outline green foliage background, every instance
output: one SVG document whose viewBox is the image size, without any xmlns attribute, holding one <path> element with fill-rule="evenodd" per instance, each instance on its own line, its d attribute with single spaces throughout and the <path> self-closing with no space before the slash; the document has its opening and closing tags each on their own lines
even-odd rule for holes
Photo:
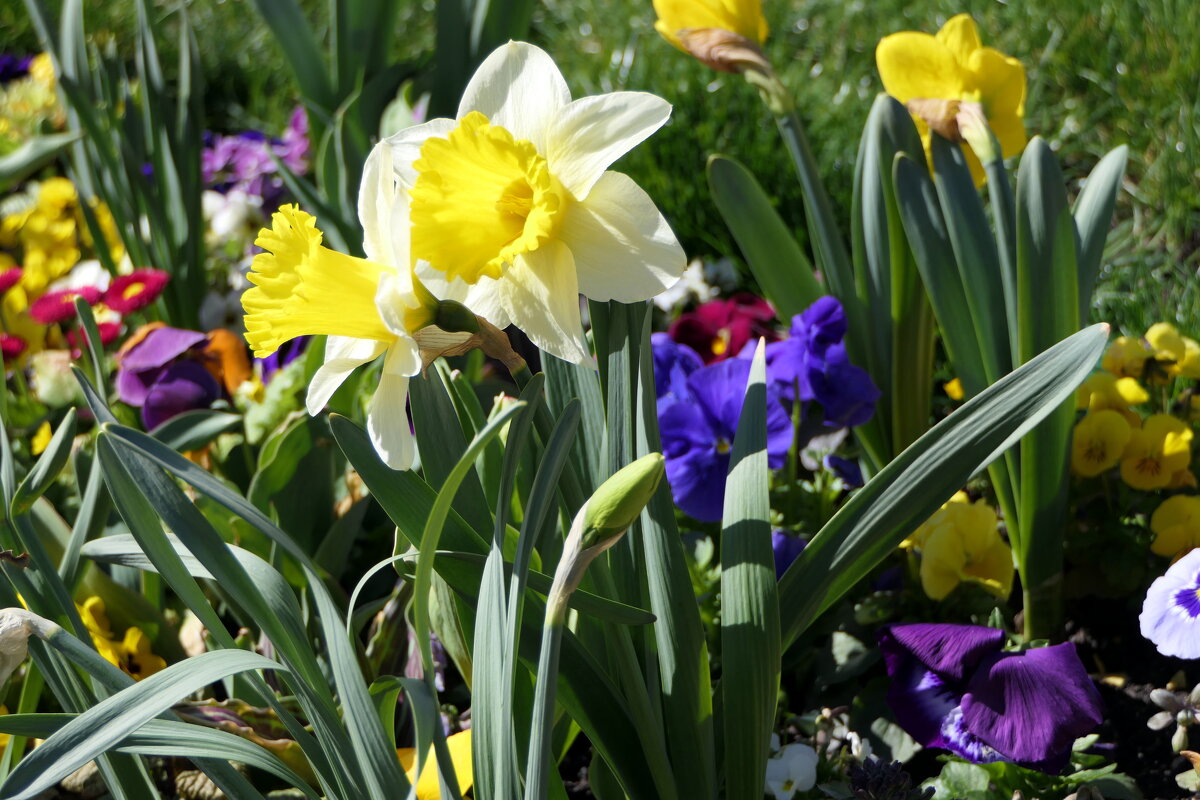
<svg viewBox="0 0 1200 800">
<path fill-rule="evenodd" d="M 1159 318 L 1172 320 L 1191 336 L 1200 335 L 1200 166 L 1200 6 L 1191 0 L 1103 0 L 1096 2 L 997 3 L 990 0 L 848 0 L 765 1 L 772 34 L 766 49 L 798 100 L 840 219 L 848 217 L 853 164 L 859 133 L 879 84 L 872 55 L 878 38 L 900 29 L 934 31 L 950 16 L 965 11 L 975 16 L 985 43 L 1023 60 L 1028 71 L 1027 130 L 1046 137 L 1062 162 L 1072 190 L 1105 151 L 1125 142 L 1131 147 L 1129 174 L 1093 309 L 1093 319 L 1112 322 L 1125 332 L 1139 333 Z M 618 164 L 653 194 L 692 256 L 738 255 L 709 197 L 701 171 L 708 153 L 718 151 L 736 156 L 755 172 L 803 239 L 803 218 L 793 177 L 785 162 L 774 127 L 752 92 L 734 77 L 714 73 L 673 50 L 655 34 L 650 0 L 549 0 L 535 10 L 533 39 L 554 54 L 575 93 L 632 89 L 656 92 L 676 105 L 667 129 Z M 209 125 L 216 130 L 281 129 L 296 98 L 285 64 L 249 0 L 204 0 L 185 4 L 196 30 L 205 71 Z M 408 3 L 401 12 L 396 58 L 421 61 L 432 53 L 434 0 Z M 88 28 L 120 47 L 132 47 L 135 16 L 131 0 L 93 0 L 87 4 Z M 21 3 L 0 3 L 0 44 L 11 52 L 37 47 Z M 326 0 L 300 0 L 319 33 L 326 17 Z M 158 2 L 168 25 L 180 3 Z M 170 64 L 173 44 L 162 42 L 164 61 Z"/>
</svg>

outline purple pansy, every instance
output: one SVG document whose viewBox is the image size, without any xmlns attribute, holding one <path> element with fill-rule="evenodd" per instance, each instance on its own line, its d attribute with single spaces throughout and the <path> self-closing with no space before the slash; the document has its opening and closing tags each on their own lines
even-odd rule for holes
<svg viewBox="0 0 1200 800">
<path fill-rule="evenodd" d="M 772 546 L 777 580 L 782 577 L 788 568 L 799 556 L 806 546 L 807 541 L 797 536 L 780 529 L 773 529 L 772 534 Z"/>
<path fill-rule="evenodd" d="M 658 412 L 667 476 L 675 502 L 684 512 L 701 521 L 719 521 L 722 517 L 724 489 L 734 439 L 751 367 L 750 360 L 728 359 L 696 370 L 672 387 L 671 395 L 659 400 Z M 773 470 L 782 466 L 792 441 L 792 425 L 773 387 L 767 386 L 767 441 L 768 463 Z"/>
<path fill-rule="evenodd" d="M 0 53 L 0 85 L 28 75 L 30 65 L 32 61 L 32 56 L 21 56 L 5 53 Z"/>
<path fill-rule="evenodd" d="M 285 188 L 273 157 L 278 158 L 291 172 L 304 175 L 309 150 L 307 117 L 301 107 L 291 115 L 288 126 L 281 139 L 272 139 L 261 131 L 248 130 L 232 135 L 208 134 L 201 156 L 202 177 L 206 186 L 223 193 L 236 189 L 263 198 L 265 207 L 276 205 Z"/>
<path fill-rule="evenodd" d="M 924 746 L 946 749 L 974 763 L 1009 761 L 1054 774 L 1067 764 L 1074 740 L 1087 734 L 1103 720 L 1100 696 L 1070 643 L 1018 652 L 1004 652 L 1005 636 L 1002 631 L 979 626 L 944 624 L 902 624 L 882 628 L 878 637 L 891 683 L 887 698 L 900 726 Z"/>
<path fill-rule="evenodd" d="M 880 393 L 867 372 L 849 362 L 843 341 L 847 328 L 846 318 L 841 304 L 834 297 L 822 297 L 800 314 L 793 317 L 789 339 L 767 345 L 768 373 L 787 402 L 799 401 L 806 404 L 814 401 L 821 406 L 825 427 L 851 427 L 863 424 L 872 416 Z"/>
<path fill-rule="evenodd" d="M 824 466 L 832 472 L 849 488 L 858 488 L 864 486 L 864 480 L 861 468 L 858 462 L 840 457 L 831 453 L 825 456 L 823 460 Z"/>
<path fill-rule="evenodd" d="M 189 410 L 207 408 L 222 395 L 220 386 L 209 370 L 196 360 L 209 341 L 204 333 L 163 326 L 150 330 L 142 339 L 118 355 L 119 368 L 116 379 L 116 387 L 119 399 L 128 405 L 140 408 L 143 423 L 149 431 L 172 417 Z"/>
<path fill-rule="evenodd" d="M 678 343 L 666 333 L 654 333 L 651 337 L 654 376 L 655 380 L 656 397 L 661 398 L 670 393 L 672 384 L 681 382 L 686 383 L 686 377 L 703 366 L 703 361 L 698 353 L 686 345 Z"/>
<path fill-rule="evenodd" d="M 1150 585 L 1139 619 L 1141 633 L 1164 655 L 1189 659 L 1200 658 L 1200 565 L 1200 549 L 1194 549 L 1181 558 Z"/>
<path fill-rule="evenodd" d="M 307 349 L 312 337 L 308 336 L 301 336 L 287 341 L 271 354 L 263 358 L 255 358 L 254 361 L 259 367 L 260 380 L 265 384 L 269 383 L 272 377 L 280 370 L 301 356 Z"/>
</svg>

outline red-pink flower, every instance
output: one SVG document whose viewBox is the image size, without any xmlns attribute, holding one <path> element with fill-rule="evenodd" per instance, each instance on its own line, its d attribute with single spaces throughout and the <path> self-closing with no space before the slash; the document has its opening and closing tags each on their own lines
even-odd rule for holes
<svg viewBox="0 0 1200 800">
<path fill-rule="evenodd" d="M 140 268 L 127 275 L 120 276 L 114 279 L 104 296 L 104 304 L 120 314 L 129 314 L 150 304 L 160 295 L 171 277 L 167 272 L 150 268 Z"/>
<path fill-rule="evenodd" d="M 765 300 L 749 293 L 739 293 L 728 299 L 710 301 L 699 306 L 693 311 L 682 315 L 670 325 L 669 334 L 675 341 L 692 347 L 702 358 L 706 364 L 737 356 L 749 340 L 764 337 L 770 342 L 779 338 L 769 324 L 775 317 L 775 312 Z"/>
<path fill-rule="evenodd" d="M 90 305 L 96 304 L 102 298 L 102 292 L 94 287 L 82 287 L 71 289 L 65 289 L 49 292 L 34 301 L 30 307 L 30 314 L 33 319 L 40 323 L 48 325 L 65 321 L 74 317 L 76 312 L 74 304 L 75 298 L 81 298 Z"/>
<path fill-rule="evenodd" d="M 13 267 L 0 272 L 0 294 L 5 293 L 19 282 L 23 274 L 23 269 L 20 267 Z"/>
<path fill-rule="evenodd" d="M 0 333 L 0 352 L 2 352 L 3 360 L 6 362 L 20 355 L 26 347 L 26 341 L 18 336 L 2 333 Z"/>
<path fill-rule="evenodd" d="M 122 323 L 118 321 L 97 322 L 97 327 L 101 344 L 105 346 L 109 345 L 119 337 L 122 327 Z M 79 336 L 77 330 L 73 329 L 65 332 L 65 337 L 69 345 L 73 348 L 77 347 L 83 341 Z"/>
</svg>

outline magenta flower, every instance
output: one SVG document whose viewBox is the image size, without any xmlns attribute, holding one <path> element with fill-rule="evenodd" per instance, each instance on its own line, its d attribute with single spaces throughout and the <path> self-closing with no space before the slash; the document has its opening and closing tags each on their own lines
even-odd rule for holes
<svg viewBox="0 0 1200 800">
<path fill-rule="evenodd" d="M 20 282 L 24 271 L 21 267 L 12 267 L 0 272 L 0 295 L 5 293 L 14 286 Z"/>
<path fill-rule="evenodd" d="M 150 268 L 140 268 L 128 274 L 116 277 L 111 283 L 104 296 L 105 305 L 123 315 L 142 309 L 157 299 L 171 278 L 167 272 Z"/>
<path fill-rule="evenodd" d="M 1200 549 L 1193 549 L 1173 564 L 1164 574 L 1152 583 L 1147 593 L 1139 619 L 1141 635 L 1153 642 L 1161 654 L 1188 659 L 1200 658 Z"/>
<path fill-rule="evenodd" d="M 73 318 L 76 314 L 74 302 L 76 298 L 81 298 L 90 305 L 95 305 L 102 298 L 102 292 L 94 287 L 81 287 L 72 289 L 63 289 L 46 293 L 32 303 L 29 310 L 30 316 L 36 321 L 45 325 L 63 322 Z"/>
<path fill-rule="evenodd" d="M 5 363 L 17 357 L 26 349 L 27 343 L 23 338 L 15 335 L 4 333 L 0 333 L 0 352 Z"/>
<path fill-rule="evenodd" d="M 683 314 L 670 325 L 669 332 L 672 339 L 691 348 L 698 353 L 706 364 L 722 361 L 739 355 L 747 343 L 762 337 L 770 342 L 779 338 L 769 324 L 775 317 L 775 312 L 765 300 L 749 293 L 739 293 L 728 299 L 708 301 L 691 312 Z"/>
<path fill-rule="evenodd" d="M 878 634 L 890 682 L 887 698 L 899 725 L 924 746 L 946 749 L 974 763 L 1009 761 L 1049 773 L 1059 772 L 1068 762 L 1073 742 L 1096 727 L 1103 720 L 1100 696 L 1070 643 L 1016 652 L 1004 650 L 1005 632 L 980 626 L 943 624 L 904 624 L 885 627 Z"/>
</svg>

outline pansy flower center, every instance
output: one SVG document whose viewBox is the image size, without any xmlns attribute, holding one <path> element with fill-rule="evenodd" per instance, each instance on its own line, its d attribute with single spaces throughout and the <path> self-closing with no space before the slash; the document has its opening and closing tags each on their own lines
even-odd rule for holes
<svg viewBox="0 0 1200 800">
<path fill-rule="evenodd" d="M 719 437 L 715 445 L 717 453 L 724 455 L 730 452 L 731 448 L 731 444 L 727 438 Z"/>
<path fill-rule="evenodd" d="M 729 348 L 731 337 L 731 331 L 727 326 L 718 330 L 717 334 L 713 339 L 711 345 L 711 350 L 714 355 L 719 356 L 725 355 Z"/>
<path fill-rule="evenodd" d="M 422 145 L 419 159 L 412 163 L 419 175 L 411 191 L 412 255 L 453 277 L 475 284 L 481 277 L 501 278 L 502 270 L 519 256 L 536 250 L 556 233 L 568 204 L 568 195 L 532 142 L 516 138 L 504 127 L 492 124 L 484 114 L 473 110 L 445 137 L 432 137 Z"/>
</svg>

